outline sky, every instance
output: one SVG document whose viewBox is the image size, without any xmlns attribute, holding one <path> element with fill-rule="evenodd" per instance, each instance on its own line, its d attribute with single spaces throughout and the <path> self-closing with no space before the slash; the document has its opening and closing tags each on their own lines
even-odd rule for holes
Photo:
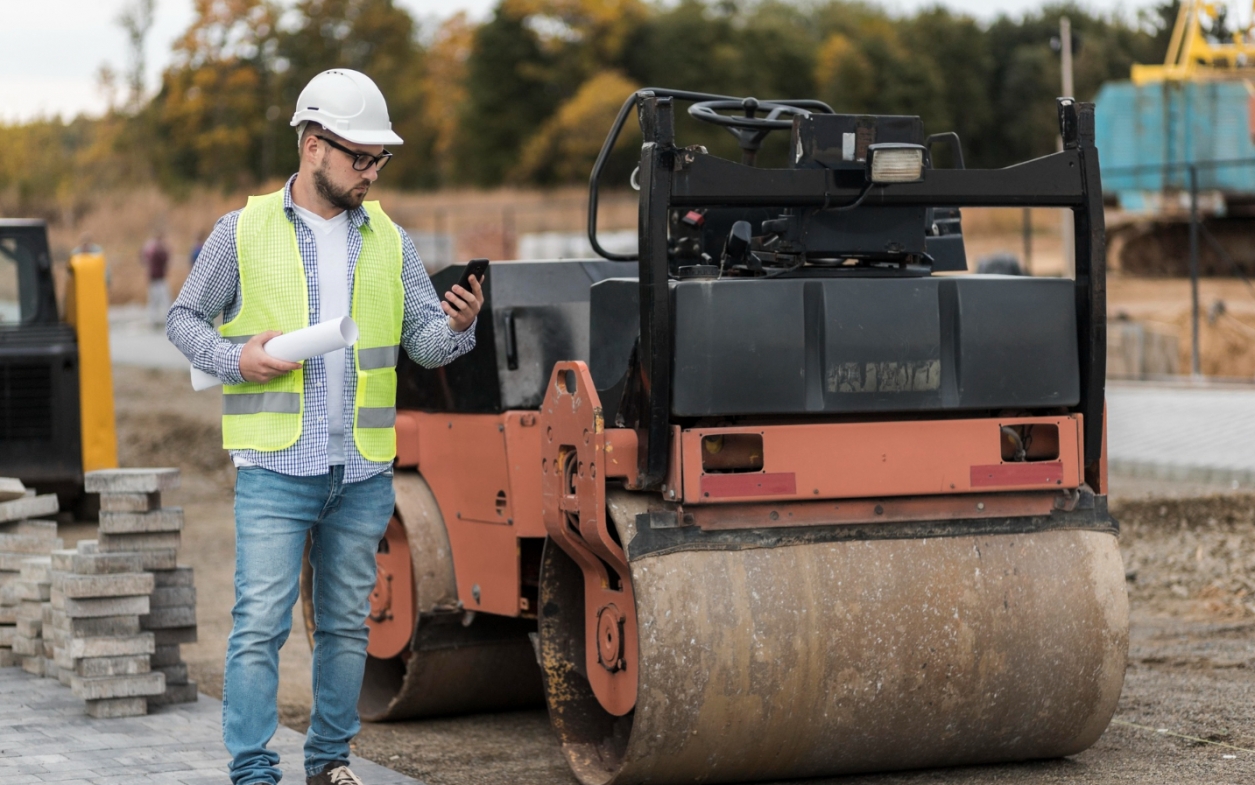
<svg viewBox="0 0 1255 785">
<path fill-rule="evenodd" d="M 127 70 L 127 47 L 124 35 L 114 20 L 131 0 L 42 0 L 35 2 L 0 0 L 4 23 L 0 27 L 0 122 L 19 122 L 42 116 L 60 115 L 68 118 L 80 113 L 97 114 L 103 111 L 107 100 L 98 85 L 97 73 L 104 62 L 120 75 Z M 157 0 L 155 22 L 147 43 L 147 83 L 150 90 L 158 86 L 160 74 L 171 58 L 171 45 L 193 20 L 193 0 Z M 421 19 L 440 19 L 464 9 L 472 18 L 481 19 L 488 15 L 497 0 L 395 0 Z M 999 12 L 1016 15 L 1043 5 L 1041 0 L 941 0 L 943 5 L 987 20 Z M 1082 0 L 1082 4 L 1095 10 L 1134 13 L 1138 8 L 1153 5 L 1153 0 Z M 922 6 L 936 4 L 936 0 L 888 0 L 888 7 L 906 13 Z"/>
</svg>

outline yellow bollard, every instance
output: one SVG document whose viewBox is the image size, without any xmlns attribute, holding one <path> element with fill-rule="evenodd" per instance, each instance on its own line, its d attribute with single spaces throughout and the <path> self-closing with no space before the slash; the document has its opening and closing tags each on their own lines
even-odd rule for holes
<svg viewBox="0 0 1255 785">
<path fill-rule="evenodd" d="M 66 296 L 66 319 L 76 330 L 79 353 L 79 378 L 82 440 L 82 468 L 84 473 L 96 470 L 117 467 L 117 446 L 109 338 L 108 303 L 105 279 L 105 258 L 99 254 L 77 254 L 70 258 L 69 267 L 71 273 Z"/>
</svg>

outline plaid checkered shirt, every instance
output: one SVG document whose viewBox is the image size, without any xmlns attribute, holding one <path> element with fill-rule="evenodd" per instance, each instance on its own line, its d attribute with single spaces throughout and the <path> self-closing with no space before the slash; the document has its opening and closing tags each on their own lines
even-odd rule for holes
<svg viewBox="0 0 1255 785">
<path fill-rule="evenodd" d="M 198 368 L 230 384 L 244 383 L 239 367 L 243 345 L 229 343 L 211 324 L 220 313 L 226 322 L 234 318 L 241 308 L 236 231 L 240 211 L 234 211 L 220 219 L 211 233 L 167 317 L 167 337 Z M 412 241 L 398 225 L 402 243 L 402 283 L 404 290 L 404 311 L 401 344 L 413 360 L 428 369 L 444 365 L 475 347 L 475 325 L 460 333 L 453 331 Z M 316 357 L 304 362 L 304 411 L 301 437 L 292 447 L 277 451 L 234 450 L 231 455 L 258 466 L 287 475 L 308 476 L 328 473 L 327 374 L 323 358 Z M 391 464 L 369 461 L 360 455 L 351 436 L 357 377 L 354 354 L 347 351 L 344 379 L 345 483 L 363 480 L 389 469 Z M 291 196 L 295 174 L 284 188 L 284 212 L 294 224 L 308 288 L 309 324 L 321 322 L 316 244 L 312 230 L 296 215 Z M 359 231 L 349 231 L 348 282 L 351 303 L 355 266 L 363 244 Z M 360 207 L 348 213 L 353 229 L 369 228 L 370 220 L 366 210 Z"/>
</svg>

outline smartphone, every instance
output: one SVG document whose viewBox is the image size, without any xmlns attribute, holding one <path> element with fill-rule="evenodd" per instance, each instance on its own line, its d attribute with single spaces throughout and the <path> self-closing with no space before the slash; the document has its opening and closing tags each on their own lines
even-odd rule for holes
<svg viewBox="0 0 1255 785">
<path fill-rule="evenodd" d="M 467 263 L 461 276 L 456 285 L 460 286 L 468 292 L 472 292 L 470 281 L 472 275 L 479 279 L 482 286 L 484 276 L 489 266 L 489 259 L 472 259 Z"/>
</svg>

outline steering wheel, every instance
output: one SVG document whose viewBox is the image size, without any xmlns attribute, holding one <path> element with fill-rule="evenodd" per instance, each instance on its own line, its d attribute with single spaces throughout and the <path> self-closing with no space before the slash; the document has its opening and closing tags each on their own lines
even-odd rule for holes
<svg viewBox="0 0 1255 785">
<path fill-rule="evenodd" d="M 831 113 L 832 109 L 822 102 L 811 100 L 761 101 L 752 97 L 737 99 L 700 101 L 691 105 L 688 111 L 693 118 L 723 127 L 735 136 L 742 151 L 742 163 L 752 165 L 763 140 L 772 131 L 792 128 L 793 116 L 809 117 L 813 112 Z M 721 112 L 741 110 L 742 115 L 728 115 Z M 759 117 L 758 112 L 766 112 L 766 117 Z"/>
</svg>

